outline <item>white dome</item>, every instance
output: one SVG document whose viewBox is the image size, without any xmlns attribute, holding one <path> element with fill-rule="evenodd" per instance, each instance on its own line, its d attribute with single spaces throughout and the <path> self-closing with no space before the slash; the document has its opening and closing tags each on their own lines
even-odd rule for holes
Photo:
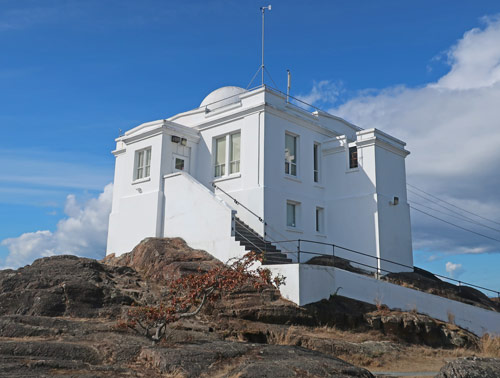
<svg viewBox="0 0 500 378">
<path fill-rule="evenodd" d="M 239 102 L 239 95 L 248 91 L 240 87 L 234 86 L 226 86 L 217 89 L 208 94 L 201 103 L 199 107 L 205 107 L 209 105 L 211 109 L 216 108 Z"/>
</svg>

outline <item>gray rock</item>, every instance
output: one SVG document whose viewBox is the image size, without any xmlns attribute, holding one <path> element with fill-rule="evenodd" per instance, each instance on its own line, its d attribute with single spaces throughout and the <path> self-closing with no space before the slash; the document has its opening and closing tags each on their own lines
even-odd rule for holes
<svg viewBox="0 0 500 378">
<path fill-rule="evenodd" d="M 171 347 L 144 348 L 140 357 L 152 366 L 164 373 L 181 373 L 188 377 L 211 376 L 256 378 L 267 377 L 275 378 L 297 376 L 322 377 L 374 377 L 369 371 L 354 366 L 339 359 L 299 347 L 289 346 L 242 343 L 226 341 L 215 341 L 208 343 L 186 343 Z"/>
<path fill-rule="evenodd" d="M 465 357 L 450 362 L 443 366 L 436 378 L 500 378 L 500 358 Z"/>
</svg>

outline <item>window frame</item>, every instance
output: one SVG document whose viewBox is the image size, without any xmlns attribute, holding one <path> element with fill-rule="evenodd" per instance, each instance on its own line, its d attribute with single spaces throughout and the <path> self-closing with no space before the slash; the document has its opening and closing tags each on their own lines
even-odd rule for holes
<svg viewBox="0 0 500 378">
<path fill-rule="evenodd" d="M 288 230 L 293 231 L 299 231 L 300 227 L 301 205 L 301 203 L 296 201 L 290 200 L 286 200 L 285 215 L 285 225 Z M 293 206 L 294 211 L 293 215 L 294 215 L 293 219 L 294 223 L 294 225 L 289 225 L 288 218 L 289 213 L 288 212 L 289 206 Z"/>
<path fill-rule="evenodd" d="M 347 163 L 348 170 L 355 170 L 359 169 L 359 160 L 360 162 L 359 155 L 359 150 L 355 143 L 350 145 L 348 145 L 347 152 L 347 158 L 348 156 Z M 353 157 L 353 152 L 355 153 L 355 157 Z"/>
<path fill-rule="evenodd" d="M 149 179 L 151 176 L 152 146 L 147 146 L 149 147 L 142 148 L 135 151 L 134 158 L 133 181 L 144 180 Z M 141 155 L 142 153 L 142 164 L 141 161 Z M 141 171 L 141 175 L 139 175 L 139 171 Z"/>
<path fill-rule="evenodd" d="M 325 233 L 325 225 L 324 208 L 316 205 L 315 210 L 315 231 L 317 234 L 324 235 Z"/>
<path fill-rule="evenodd" d="M 321 182 L 321 144 L 317 142 L 313 142 L 313 182 L 316 184 L 320 184 Z"/>
<path fill-rule="evenodd" d="M 285 144 L 285 147 L 283 151 L 284 155 L 285 170 L 284 171 L 285 176 L 290 177 L 299 178 L 299 146 L 300 136 L 292 132 L 286 131 L 284 140 Z M 287 136 L 294 138 L 294 147 L 295 149 L 294 162 L 288 162 L 286 158 L 287 142 Z M 292 173 L 294 166 L 295 168 L 295 174 Z M 287 170 L 287 164 L 289 164 L 288 169 L 288 173 Z"/>
<path fill-rule="evenodd" d="M 236 174 L 240 173 L 241 169 L 240 165 L 241 161 L 241 131 L 229 134 L 229 147 L 228 145 L 229 153 L 228 163 L 229 167 L 229 175 Z M 239 135 L 239 143 L 238 160 L 232 160 L 231 161 L 234 149 L 233 139 L 235 135 Z M 233 164 L 237 164 L 237 170 L 233 172 Z"/>
<path fill-rule="evenodd" d="M 213 162 L 212 166 L 213 168 L 212 172 L 214 180 L 215 180 L 227 177 L 233 177 L 241 175 L 241 147 L 242 145 L 241 140 L 242 138 L 241 133 L 241 129 L 235 130 L 225 134 L 213 137 L 213 149 L 212 158 Z M 234 148 L 233 144 L 233 140 L 234 136 L 239 134 L 239 160 L 231 160 L 231 156 Z M 218 148 L 218 144 L 216 143 L 220 140 L 224 140 L 225 145 L 225 149 L 222 153 L 224 158 L 224 163 L 217 164 Z M 234 163 L 237 163 L 237 171 L 232 168 Z M 223 172 L 218 172 L 218 166 L 223 168 L 219 170 Z"/>
<path fill-rule="evenodd" d="M 227 162 L 227 135 L 223 135 L 225 136 L 214 137 L 214 149 L 213 158 L 214 162 L 213 166 L 214 170 L 213 169 L 214 178 L 224 177 L 226 174 L 226 170 L 225 170 Z M 224 151 L 221 151 L 221 154 L 223 154 L 223 161 L 221 164 L 217 164 L 219 159 L 218 160 L 219 152 L 219 141 L 223 141 L 224 145 Z"/>
</svg>

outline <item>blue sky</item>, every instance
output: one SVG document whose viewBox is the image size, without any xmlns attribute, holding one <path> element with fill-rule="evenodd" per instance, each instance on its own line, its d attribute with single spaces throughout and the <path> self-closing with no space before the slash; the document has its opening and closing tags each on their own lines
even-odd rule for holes
<svg viewBox="0 0 500 378">
<path fill-rule="evenodd" d="M 109 195 L 102 189 L 113 180 L 113 157 L 110 153 L 119 132 L 146 121 L 160 119 L 196 107 L 209 92 L 226 84 L 246 87 L 260 63 L 260 6 L 268 4 L 254 1 L 70 1 L 0 0 L 0 165 L 0 243 L 0 266 L 29 263 L 37 255 L 57 253 L 63 244 L 72 252 L 90 256 L 89 246 L 103 252 L 102 234 L 86 226 L 101 227 Z M 484 150 L 493 152 L 498 136 L 500 114 L 496 107 L 500 83 L 494 68 L 500 65 L 498 23 L 500 4 L 496 1 L 350 1 L 272 1 L 273 10 L 266 15 L 266 65 L 280 90 L 285 88 L 287 68 L 293 72 L 292 93 L 365 127 L 378 127 L 404 139 L 412 153 L 408 159 L 408 180 L 416 186 L 498 223 L 500 206 L 498 174 L 468 163 L 484 161 Z M 462 231 L 412 212 L 416 264 L 436 272 L 500 290 L 500 280 L 493 266 L 500 266 L 500 243 Z M 62 230 L 77 230 L 78 247 L 69 244 Z M 477 230 L 500 240 L 500 232 L 478 226 Z M 489 154 L 488 161 L 500 162 L 499 153 Z M 40 253 L 23 253 L 23 249 L 40 249 Z M 460 149 L 464 161 L 452 157 Z M 98 234 L 101 239 L 89 241 L 88 235 Z M 451 128 L 457 131 L 456 139 L 449 137 Z M 446 139 L 448 149 L 435 142 Z M 467 148 L 460 143 L 467 138 Z M 435 161 L 452 162 L 439 165 Z"/>
</svg>

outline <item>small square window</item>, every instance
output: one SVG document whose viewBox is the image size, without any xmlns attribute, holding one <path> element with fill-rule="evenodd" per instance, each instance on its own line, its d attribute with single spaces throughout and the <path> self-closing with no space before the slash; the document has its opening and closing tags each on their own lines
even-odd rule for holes
<svg viewBox="0 0 500 378">
<path fill-rule="evenodd" d="M 184 159 L 176 158 L 175 161 L 175 169 L 178 170 L 184 170 L 184 166 L 185 162 Z"/>
</svg>

